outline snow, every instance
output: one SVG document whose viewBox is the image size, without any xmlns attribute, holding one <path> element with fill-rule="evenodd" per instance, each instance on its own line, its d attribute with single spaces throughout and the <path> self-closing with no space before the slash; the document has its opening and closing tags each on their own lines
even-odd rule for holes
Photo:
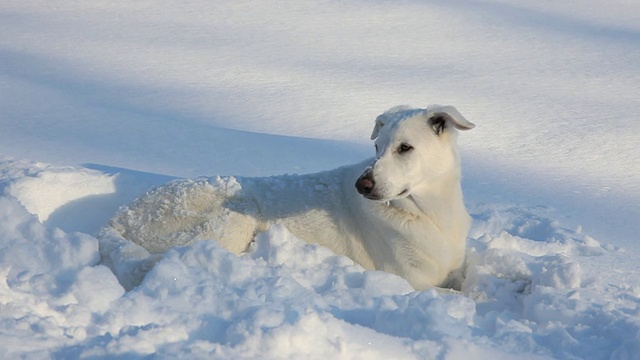
<svg viewBox="0 0 640 360">
<path fill-rule="evenodd" d="M 62 170 L 39 171 L 12 183 L 7 189 L 7 193 L 11 195 L 17 194 L 22 204 L 30 213 L 35 214 L 42 223 L 48 221 L 52 214 L 61 207 L 76 200 L 88 197 L 115 193 L 115 185 L 111 176 L 90 170 L 70 172 Z"/>
<path fill-rule="evenodd" d="M 639 4 L 625 0 L 548 2 L 503 0 L 430 2 L 240 2 L 168 1 L 160 5 L 147 1 L 40 2 L 11 0 L 0 3 L 0 216 L 0 358 L 142 358 L 152 354 L 160 358 L 524 358 L 635 359 L 640 351 L 639 210 L 640 194 L 640 102 Z M 172 249 L 160 257 L 139 286 L 126 291 L 120 283 L 128 276 L 126 263 L 115 274 L 100 259 L 97 234 L 117 210 L 144 192 L 176 178 L 223 175 L 257 176 L 318 171 L 360 161 L 374 154 L 369 138 L 377 114 L 402 103 L 422 107 L 432 103 L 452 104 L 478 128 L 460 135 L 466 202 L 474 221 L 469 237 L 466 278 L 460 293 L 432 290 L 414 292 L 403 278 L 368 270 L 319 246 L 302 242 L 280 226 L 260 234 L 251 252 L 238 258 L 209 241 Z M 143 256 L 136 247 L 120 247 L 120 254 Z"/>
</svg>

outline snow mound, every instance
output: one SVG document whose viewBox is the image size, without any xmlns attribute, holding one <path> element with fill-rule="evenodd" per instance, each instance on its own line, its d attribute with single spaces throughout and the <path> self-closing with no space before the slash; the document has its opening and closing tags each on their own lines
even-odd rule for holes
<svg viewBox="0 0 640 360">
<path fill-rule="evenodd" d="M 94 196 L 113 193 L 115 189 L 113 177 L 99 172 L 87 169 L 72 171 L 68 169 L 51 169 L 47 166 L 41 166 L 41 168 L 9 186 L 8 193 L 20 199 L 20 201 L 30 213 L 35 214 L 41 222 L 46 222 L 57 209 L 74 201 L 89 196 Z"/>
<path fill-rule="evenodd" d="M 279 225 L 259 234 L 249 252 L 241 256 L 233 255 L 211 240 L 199 242 L 154 256 L 130 243 L 114 245 L 112 254 L 121 265 L 112 271 L 100 261 L 99 240 L 85 233 L 69 233 L 43 224 L 6 190 L 29 174 L 16 163 L 4 163 L 7 176 L 1 180 L 6 192 L 0 198 L 0 324 L 0 356 L 4 358 L 27 357 L 80 358 L 101 356 L 139 358 L 149 356 L 203 358 L 336 358 L 407 359 L 430 358 L 471 359 L 519 357 L 526 358 L 631 358 L 637 353 L 640 336 L 640 289 L 634 285 L 611 283 L 590 270 L 589 263 L 596 260 L 613 261 L 623 250 L 602 244 L 584 233 L 563 228 L 540 208 L 481 204 L 471 206 L 474 223 L 470 234 L 465 281 L 461 293 L 434 289 L 416 293 L 403 278 L 383 272 L 367 271 L 350 260 L 316 244 L 304 243 Z M 126 292 L 122 286 L 142 264 L 146 266 L 139 274 L 139 285 Z"/>
<path fill-rule="evenodd" d="M 613 263 L 620 250 L 606 244 L 602 244 L 588 235 L 562 228 L 557 222 L 539 215 L 544 209 L 511 206 L 479 205 L 471 212 L 475 222 L 471 232 L 472 239 L 467 260 L 467 273 L 462 292 L 476 301 L 475 323 L 503 349 L 521 352 L 537 352 L 536 349 L 545 348 L 543 354 L 558 358 L 632 358 L 640 336 L 639 303 L 638 288 L 621 283 L 611 284 L 597 274 L 585 276 L 582 264 L 589 264 L 594 257 L 604 257 L 606 262 Z"/>
<path fill-rule="evenodd" d="M 31 357 L 44 357 L 53 350 L 62 346 L 78 343 L 92 336 L 90 324 L 107 311 L 124 293 L 116 278 L 107 267 L 99 265 L 98 241 L 94 237 L 81 233 L 67 234 L 58 229 L 48 229 L 39 222 L 36 217 L 29 214 L 15 198 L 5 196 L 0 198 L 0 305 L 2 309 L 0 339 L 0 357 L 5 358 L 19 357 L 29 353 Z"/>
</svg>

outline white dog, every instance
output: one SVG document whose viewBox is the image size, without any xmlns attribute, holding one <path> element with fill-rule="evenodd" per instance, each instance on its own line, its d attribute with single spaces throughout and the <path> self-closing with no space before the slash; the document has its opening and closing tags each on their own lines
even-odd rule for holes
<svg viewBox="0 0 640 360">
<path fill-rule="evenodd" d="M 151 191 L 120 211 L 111 221 L 110 226 L 104 233 L 131 241 L 154 253 L 161 253 L 173 246 L 188 244 L 196 240 L 215 239 L 225 248 L 237 254 L 245 252 L 257 233 L 266 230 L 271 223 L 281 223 L 296 236 L 308 242 L 318 243 L 352 259 L 364 267 L 394 273 L 404 278 L 416 289 L 448 285 L 463 264 L 470 217 L 464 207 L 460 182 L 460 164 L 456 144 L 457 129 L 467 130 L 475 127 L 452 106 L 431 106 L 426 109 L 417 109 L 401 106 L 393 108 L 377 117 L 371 138 L 375 140 L 376 156 L 373 160 L 320 173 L 259 178 L 216 178 L 175 181 Z M 101 242 L 102 257 L 112 255 L 115 246 Z"/>
</svg>

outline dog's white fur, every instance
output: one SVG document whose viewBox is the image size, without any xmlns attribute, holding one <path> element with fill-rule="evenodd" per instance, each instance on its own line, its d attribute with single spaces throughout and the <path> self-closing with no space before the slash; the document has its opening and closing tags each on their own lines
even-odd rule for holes
<svg viewBox="0 0 640 360">
<path fill-rule="evenodd" d="M 119 212 L 110 222 L 111 232 L 140 245 L 152 253 L 160 253 L 172 246 L 188 244 L 196 240 L 215 239 L 225 248 L 235 253 L 244 253 L 258 232 L 264 231 L 272 223 L 282 223 L 296 236 L 308 242 L 318 243 L 352 259 L 364 267 L 394 273 L 404 277 L 416 290 L 446 285 L 463 265 L 467 232 L 470 226 L 470 217 L 464 207 L 460 182 L 460 164 L 456 144 L 457 129 L 467 130 L 475 127 L 453 107 L 436 105 L 422 110 L 403 106 L 394 108 L 377 117 L 372 135 L 377 149 L 374 160 L 321 173 L 260 178 L 219 178 L 176 181 L 153 190 Z"/>
</svg>

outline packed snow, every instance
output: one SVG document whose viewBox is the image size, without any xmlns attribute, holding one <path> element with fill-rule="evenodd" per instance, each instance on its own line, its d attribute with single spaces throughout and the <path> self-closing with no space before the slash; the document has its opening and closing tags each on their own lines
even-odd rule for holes
<svg viewBox="0 0 640 360">
<path fill-rule="evenodd" d="M 640 4 L 626 1 L 564 1 L 560 3 L 503 0 L 435 2 L 204 2 L 55 2 L 9 0 L 0 4 L 0 214 L 0 359 L 163 358 L 544 359 L 637 359 L 640 353 L 640 165 L 640 87 Z M 123 287 L 137 263 L 124 263 L 114 271 L 101 259 L 98 235 L 117 210 L 157 186 L 178 178 L 223 175 L 258 176 L 321 171 L 373 157 L 372 144 L 367 141 L 376 115 L 394 105 L 426 106 L 431 103 L 453 104 L 478 127 L 460 137 L 466 205 L 472 216 L 464 281 L 460 292 L 442 289 L 414 291 L 404 279 L 388 273 L 367 270 L 321 246 L 299 240 L 281 226 L 259 234 L 249 253 L 236 257 L 211 240 L 171 249 L 146 264 L 148 272 L 137 287 Z M 134 262 L 148 255 L 134 246 L 120 248 L 120 255 Z"/>
</svg>

